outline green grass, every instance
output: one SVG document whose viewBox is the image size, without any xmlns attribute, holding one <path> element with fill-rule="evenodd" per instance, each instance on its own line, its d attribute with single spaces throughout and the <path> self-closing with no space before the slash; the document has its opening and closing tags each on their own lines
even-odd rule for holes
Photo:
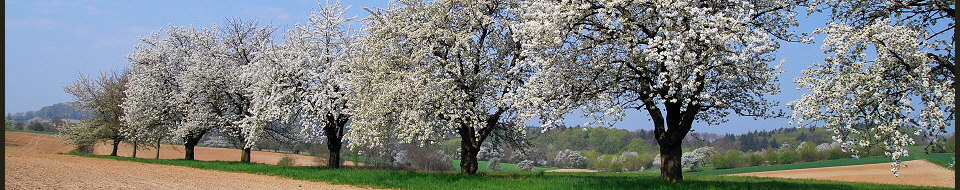
<svg viewBox="0 0 960 190">
<path fill-rule="evenodd" d="M 55 132 L 40 131 L 26 130 L 19 130 L 11 126 L 7 126 L 6 128 L 5 126 L 5 131 L 25 132 L 31 133 L 46 134 L 52 135 L 56 135 L 59 133 Z"/>
<path fill-rule="evenodd" d="M 514 172 L 518 171 L 517 166 L 517 164 L 507 163 L 500 163 L 501 169 L 502 167 L 502 172 Z M 478 161 L 478 172 L 496 172 L 489 169 L 488 170 L 489 162 L 487 161 Z M 538 172 L 556 169 L 558 168 L 550 167 L 535 167 L 535 170 Z M 460 169 L 460 160 L 453 160 L 452 162 L 455 171 L 459 171 Z"/>
<path fill-rule="evenodd" d="M 430 173 L 420 172 L 373 170 L 339 169 L 329 169 L 314 167 L 288 167 L 263 164 L 216 161 L 164 160 L 103 156 L 90 155 L 79 155 L 81 156 L 147 163 L 190 167 L 194 168 L 276 176 L 300 180 L 319 181 L 335 184 L 340 184 L 378 188 L 421 189 L 937 189 L 939 188 L 855 183 L 809 180 L 701 175 L 687 175 L 682 183 L 671 183 L 660 180 L 658 174 L 640 173 L 563 173 L 529 172 L 482 172 L 477 175 L 459 175 L 454 172 L 434 172 Z"/>
<path fill-rule="evenodd" d="M 908 158 L 921 159 L 926 160 L 930 162 L 941 166 L 948 169 L 954 170 L 955 169 L 948 166 L 955 161 L 953 159 L 955 155 L 954 153 L 928 153 L 930 154 L 925 153 L 922 146 L 910 146 L 908 148 L 910 155 Z"/>
</svg>

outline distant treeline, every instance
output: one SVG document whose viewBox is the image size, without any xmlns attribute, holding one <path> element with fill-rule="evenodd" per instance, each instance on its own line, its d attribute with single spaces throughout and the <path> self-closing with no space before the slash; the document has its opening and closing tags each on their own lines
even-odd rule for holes
<svg viewBox="0 0 960 190">
<path fill-rule="evenodd" d="M 66 119 L 81 120 L 89 118 L 94 114 L 92 110 L 78 110 L 72 106 L 70 102 L 63 102 L 52 105 L 43 107 L 39 110 L 35 111 L 30 111 L 14 113 L 7 113 L 6 118 L 7 120 L 16 121 L 23 121 L 30 120 L 36 118 L 44 120 L 50 120 L 55 118 Z"/>
</svg>

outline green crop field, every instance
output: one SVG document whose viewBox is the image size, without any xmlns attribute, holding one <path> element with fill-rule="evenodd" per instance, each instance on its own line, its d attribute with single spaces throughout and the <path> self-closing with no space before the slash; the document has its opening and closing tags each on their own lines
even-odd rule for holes
<svg viewBox="0 0 960 190">
<path fill-rule="evenodd" d="M 460 175 L 455 172 L 419 172 L 360 169 L 327 169 L 319 167 L 288 167 L 263 164 L 219 161 L 161 160 L 90 155 L 78 155 L 90 157 L 157 164 L 182 166 L 203 169 L 277 176 L 286 178 L 377 188 L 422 189 L 945 189 L 940 188 L 837 182 L 827 181 L 725 176 L 709 175 L 687 175 L 682 183 L 671 183 L 660 180 L 658 174 L 650 173 L 558 173 L 536 172 L 482 172 L 477 175 Z"/>
</svg>

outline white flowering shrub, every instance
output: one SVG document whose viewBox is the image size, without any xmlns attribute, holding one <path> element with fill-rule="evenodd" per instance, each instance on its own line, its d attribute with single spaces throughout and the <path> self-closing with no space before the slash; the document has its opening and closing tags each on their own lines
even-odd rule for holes
<svg viewBox="0 0 960 190">
<path fill-rule="evenodd" d="M 586 168 L 589 160 L 578 151 L 574 151 L 567 149 L 564 150 L 560 151 L 554 159 L 554 165 L 558 167 L 567 168 Z"/>
<path fill-rule="evenodd" d="M 818 152 L 827 152 L 836 149 L 840 148 L 840 143 L 838 142 L 832 142 L 830 143 L 823 143 L 819 145 L 817 145 L 816 150 Z"/>
<path fill-rule="evenodd" d="M 504 150 L 502 148 L 498 147 L 494 148 L 496 149 L 488 148 L 491 146 L 482 146 L 480 150 L 477 155 L 478 160 L 484 160 L 499 159 L 503 157 L 505 155 L 503 154 Z"/>
<path fill-rule="evenodd" d="M 488 169 L 489 169 L 493 171 L 502 171 L 502 167 L 500 165 L 500 159 L 498 158 L 493 158 L 488 161 Z"/>
<path fill-rule="evenodd" d="M 533 166 L 534 162 L 530 160 L 526 160 L 519 162 L 517 165 L 518 171 L 536 171 L 536 168 Z"/>
</svg>

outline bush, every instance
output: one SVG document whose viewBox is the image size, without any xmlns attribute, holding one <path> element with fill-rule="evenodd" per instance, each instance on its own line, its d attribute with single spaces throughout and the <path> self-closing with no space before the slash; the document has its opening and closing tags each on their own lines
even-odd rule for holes
<svg viewBox="0 0 960 190">
<path fill-rule="evenodd" d="M 536 169 L 533 165 L 534 162 L 530 160 L 526 160 L 519 162 L 517 165 L 518 171 L 536 171 Z"/>
<path fill-rule="evenodd" d="M 779 164 L 790 164 L 796 162 L 797 152 L 790 150 L 784 150 L 781 154 L 780 152 L 779 160 Z"/>
<path fill-rule="evenodd" d="M 624 156 L 624 161 L 623 165 L 624 169 L 628 170 L 629 171 L 642 171 L 646 169 L 652 162 L 653 157 L 646 154 L 639 154 L 635 156 Z M 623 154 L 626 155 L 626 153 Z"/>
<path fill-rule="evenodd" d="M 765 161 L 763 156 L 759 153 L 748 153 L 749 163 L 750 166 L 761 166 L 765 164 Z"/>
<path fill-rule="evenodd" d="M 488 169 L 492 170 L 493 171 L 502 171 L 502 166 L 501 168 L 499 158 L 491 158 L 488 163 Z"/>
<path fill-rule="evenodd" d="M 806 162 L 820 160 L 822 159 L 820 155 L 817 151 L 815 144 L 806 142 L 802 142 L 798 148 L 798 155 L 796 161 L 799 162 Z"/>
<path fill-rule="evenodd" d="M 578 151 L 574 151 L 567 149 L 559 152 L 555 158 L 554 157 L 554 162 L 555 166 L 565 168 L 586 168 L 588 165 L 588 159 Z"/>
<path fill-rule="evenodd" d="M 76 153 L 89 154 L 93 154 L 94 146 L 95 145 L 91 143 L 89 144 L 80 144 L 71 152 Z"/>
<path fill-rule="evenodd" d="M 395 157 L 397 164 L 403 165 L 407 165 L 419 170 L 434 171 L 450 171 L 454 169 L 450 157 L 436 146 L 431 146 L 429 145 L 422 147 L 416 145 L 408 144 L 403 146 L 403 150 L 399 151 Z"/>
<path fill-rule="evenodd" d="M 715 169 L 726 169 L 730 168 L 730 167 L 724 159 L 724 155 L 716 154 L 717 155 L 713 155 L 710 160 Z"/>
<path fill-rule="evenodd" d="M 34 121 L 30 123 L 29 128 L 30 130 L 37 131 L 44 131 L 44 125 L 36 121 Z"/>
<path fill-rule="evenodd" d="M 744 166 L 742 160 L 741 156 L 741 152 L 736 150 L 728 150 L 724 156 L 724 161 L 726 162 L 726 166 L 730 168 L 736 168 Z"/>
<path fill-rule="evenodd" d="M 779 161 L 780 154 L 775 150 L 771 148 L 769 148 L 765 150 L 763 154 L 764 158 L 768 164 L 772 165 L 781 163 Z"/>
<path fill-rule="evenodd" d="M 294 165 L 296 160 L 295 158 L 288 155 L 286 155 L 280 159 L 277 163 L 276 165 L 279 166 L 292 166 Z"/>
</svg>

